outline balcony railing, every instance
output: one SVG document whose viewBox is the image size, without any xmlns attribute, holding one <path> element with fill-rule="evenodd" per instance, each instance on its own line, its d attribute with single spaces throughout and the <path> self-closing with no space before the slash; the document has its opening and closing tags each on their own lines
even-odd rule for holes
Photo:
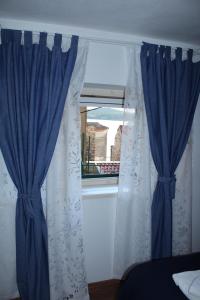
<svg viewBox="0 0 200 300">
<path fill-rule="evenodd" d="M 91 161 L 89 162 L 82 163 L 82 177 L 93 177 L 114 176 L 118 176 L 119 174 L 120 163 L 119 161 L 111 162 L 104 162 L 102 161 L 100 162 Z"/>
</svg>

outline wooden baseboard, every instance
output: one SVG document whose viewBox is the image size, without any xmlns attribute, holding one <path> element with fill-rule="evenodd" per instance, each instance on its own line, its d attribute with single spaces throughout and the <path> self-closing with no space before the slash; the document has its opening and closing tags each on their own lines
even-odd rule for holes
<svg viewBox="0 0 200 300">
<path fill-rule="evenodd" d="M 117 299 L 117 295 L 120 283 L 120 280 L 112 279 L 111 280 L 107 280 L 99 282 L 90 283 L 88 286 L 91 300 L 115 300 Z"/>
<path fill-rule="evenodd" d="M 90 283 L 88 286 L 90 296 L 90 300 L 117 300 L 117 295 L 120 283 L 120 280 L 112 279 L 111 280 L 107 280 L 103 281 Z M 20 300 L 20 298 L 15 298 L 17 299 L 11 299 L 14 300 Z"/>
</svg>

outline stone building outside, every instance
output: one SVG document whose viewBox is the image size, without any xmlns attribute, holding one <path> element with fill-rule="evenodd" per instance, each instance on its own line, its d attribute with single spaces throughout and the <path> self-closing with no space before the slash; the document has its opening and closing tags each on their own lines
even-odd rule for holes
<svg viewBox="0 0 200 300">
<path fill-rule="evenodd" d="M 107 144 L 107 133 L 109 128 L 97 122 L 88 122 L 86 128 L 86 141 L 85 146 L 86 148 L 87 160 L 92 161 L 106 161 L 106 157 L 107 153 L 106 154 Z"/>
<path fill-rule="evenodd" d="M 120 152 L 122 129 L 122 125 L 119 125 L 116 129 L 116 124 L 112 124 L 112 121 L 103 121 L 101 124 L 101 120 L 87 120 L 87 107 L 81 107 L 81 128 L 82 150 L 82 170 L 83 174 L 87 175 L 92 174 L 119 174 L 120 156 Z M 111 138 L 110 134 L 112 134 L 113 138 L 113 145 L 110 139 Z M 109 134 L 110 129 L 112 133 Z M 109 141 L 107 140 L 109 136 Z M 102 124 L 104 122 L 104 125 Z"/>
<path fill-rule="evenodd" d="M 111 146 L 111 161 L 120 161 L 120 155 L 121 143 L 122 131 L 122 127 L 124 126 L 120 125 L 118 128 L 117 132 L 115 136 L 115 139 L 114 144 L 115 145 Z"/>
</svg>

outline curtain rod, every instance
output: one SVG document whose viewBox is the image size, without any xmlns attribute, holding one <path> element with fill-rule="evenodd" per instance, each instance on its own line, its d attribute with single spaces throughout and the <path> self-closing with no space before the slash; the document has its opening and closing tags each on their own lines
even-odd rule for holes
<svg viewBox="0 0 200 300">
<path fill-rule="evenodd" d="M 80 39 L 84 39 L 90 42 L 94 42 L 103 44 L 107 44 L 123 46 L 132 47 L 133 45 L 138 46 L 142 46 L 145 41 L 145 43 L 154 44 L 159 46 L 161 45 L 165 46 L 169 46 L 173 49 L 176 50 L 177 48 L 181 48 L 185 51 L 192 49 L 194 54 L 200 54 L 200 48 L 192 48 L 195 47 L 191 45 L 191 48 L 188 44 L 188 46 L 174 46 L 169 44 L 171 43 L 164 44 L 166 43 L 161 43 L 150 41 L 147 40 L 149 39 L 145 39 L 141 41 L 124 41 L 108 39 L 95 38 L 91 37 L 81 37 L 80 35 Z"/>
<path fill-rule="evenodd" d="M 89 42 L 94 42 L 106 44 L 118 45 L 125 46 L 129 46 L 136 45 L 140 46 L 144 43 L 141 41 L 142 42 L 138 42 L 132 41 L 134 42 L 124 41 L 108 39 L 104 39 L 92 37 L 84 36 L 83 37 L 79 35 L 79 38 L 82 39 L 83 39 Z M 49 35 L 47 36 L 53 37 L 57 32 L 59 35 L 59 32 L 42 31 L 27 30 L 27 31 L 32 31 L 33 35 L 39 35 L 40 33 L 41 32 L 45 32 Z M 75 34 L 71 34 L 61 33 L 64 38 L 71 38 L 72 35 L 77 35 Z M 1 23 L 0 25 L 0 30 L 3 29 L 7 29 L 2 27 Z M 21 29 L 22 32 L 26 31 L 26 30 L 27 29 Z M 9 29 L 11 29 L 12 28 L 8 28 Z M 17 30 L 19 30 L 18 28 Z"/>
<path fill-rule="evenodd" d="M 87 36 L 83 36 L 79 35 L 79 39 L 83 39 L 89 42 L 93 42 L 97 43 L 114 45 L 125 46 L 130 47 L 134 45 L 138 46 L 142 46 L 144 41 L 124 41 L 116 39 L 108 39 L 92 37 Z M 32 30 L 28 30 L 28 31 L 32 31 L 33 35 L 39 35 L 40 33 L 41 32 L 47 32 L 48 36 L 53 37 L 56 33 L 60 33 L 59 32 L 37 31 Z M 197 54 L 200 54 L 200 48 L 192 48 L 192 44 L 190 48 L 190 45 L 188 45 L 188 46 L 184 45 L 186 46 L 179 46 L 184 50 L 193 49 L 193 52 Z M 159 45 L 164 45 L 164 43 L 153 41 L 153 39 L 150 40 L 152 41 L 148 41 L 148 37 L 146 43 L 158 44 Z M 71 38 L 72 35 L 77 35 L 75 34 L 71 34 L 61 33 L 64 38 Z M 167 46 L 169 46 L 173 49 L 176 49 L 180 47 L 178 46 L 171 46 L 170 43 L 167 43 Z M 3 29 L 2 25 L 0 23 L 0 29 Z M 23 32 L 27 30 L 25 29 L 20 30 Z M 7 28 L 10 29 L 12 28 Z"/>
<path fill-rule="evenodd" d="M 133 41 L 133 42 L 124 41 L 108 39 L 104 39 L 92 37 L 84 36 L 79 35 L 79 38 L 82 39 L 83 39 L 89 42 L 93 42 L 97 43 L 106 44 L 116 45 L 123 46 L 131 46 L 136 45 L 140 46 L 144 43 L 141 41 L 142 42 L 137 42 Z M 63 34 L 61 35 L 65 38 L 71 38 L 72 35 L 77 35 L 75 34 Z M 47 32 L 48 35 L 52 37 L 54 37 L 55 33 L 51 32 Z M 38 35 L 41 33 L 38 31 L 32 31 L 34 35 Z M 23 30 L 22 30 L 23 32 L 25 31 Z"/>
</svg>

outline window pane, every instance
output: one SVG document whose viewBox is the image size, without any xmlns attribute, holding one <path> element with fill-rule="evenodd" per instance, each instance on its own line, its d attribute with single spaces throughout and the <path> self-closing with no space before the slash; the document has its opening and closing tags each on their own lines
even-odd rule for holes
<svg viewBox="0 0 200 300">
<path fill-rule="evenodd" d="M 81 125 L 82 167 L 82 173 L 83 177 L 112 175 L 110 176 L 119 175 L 120 157 L 120 153 L 121 137 L 123 122 L 123 108 L 101 107 L 93 107 L 81 107 Z"/>
</svg>

